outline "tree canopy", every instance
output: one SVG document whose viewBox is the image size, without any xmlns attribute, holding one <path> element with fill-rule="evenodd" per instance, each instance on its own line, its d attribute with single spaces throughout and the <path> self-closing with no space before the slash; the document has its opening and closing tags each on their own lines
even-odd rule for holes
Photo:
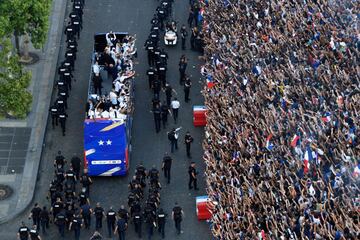
<svg viewBox="0 0 360 240">
<path fill-rule="evenodd" d="M 25 118 L 30 109 L 32 101 L 32 96 L 27 89 L 29 85 L 31 78 L 31 73 L 23 71 L 23 67 L 19 64 L 17 55 L 11 53 L 12 46 L 9 39 L 2 37 L 4 38 L 0 38 L 0 114 L 2 115 L 9 114 L 15 117 L 20 118 Z"/>
<path fill-rule="evenodd" d="M 12 34 L 17 38 L 22 35 L 26 33 L 31 37 L 31 42 L 35 48 L 39 48 L 43 46 L 46 40 L 48 30 L 49 22 L 49 16 L 51 5 L 51 0 L 9 0 L 5 1 L 0 1 L 0 12 L 2 13 L 0 19 L 0 36 L 11 36 Z M 19 53 L 19 46 L 18 39 L 16 39 L 16 47 Z"/>
</svg>

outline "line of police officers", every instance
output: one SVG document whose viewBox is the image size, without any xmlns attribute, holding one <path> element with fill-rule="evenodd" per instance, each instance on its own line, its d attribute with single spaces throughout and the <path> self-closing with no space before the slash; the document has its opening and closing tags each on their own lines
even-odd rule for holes
<svg viewBox="0 0 360 240">
<path fill-rule="evenodd" d="M 73 8 L 69 15 L 69 22 L 65 28 L 64 33 L 66 36 L 66 40 L 67 46 L 65 54 L 64 59 L 58 68 L 58 74 L 59 78 L 56 83 L 58 92 L 57 98 L 53 104 L 50 108 L 50 112 L 52 119 L 52 125 L 53 129 L 60 123 L 61 128 L 63 136 L 65 136 L 66 126 L 66 120 L 68 116 L 66 110 L 68 107 L 67 100 L 72 87 L 72 81 L 76 81 L 73 76 L 73 72 L 75 68 L 75 63 L 78 44 L 77 45 L 77 40 L 80 39 L 80 32 L 82 28 L 82 22 L 83 8 L 86 0 L 72 0 L 73 4 Z"/>
</svg>

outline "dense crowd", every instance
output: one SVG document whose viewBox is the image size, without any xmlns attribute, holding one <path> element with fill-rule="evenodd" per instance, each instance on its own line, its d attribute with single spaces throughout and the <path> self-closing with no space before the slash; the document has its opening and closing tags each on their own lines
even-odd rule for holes
<svg viewBox="0 0 360 240">
<path fill-rule="evenodd" d="M 360 239 L 359 188 L 360 172 L 359 129 L 359 62 L 360 36 L 358 30 L 360 5 L 358 1 L 340 1 L 306 0 L 248 1 L 223 0 L 219 1 L 204 1 L 201 5 L 205 12 L 202 23 L 205 45 L 205 64 L 202 68 L 202 74 L 208 83 L 203 92 L 208 110 L 207 117 L 206 138 L 204 142 L 208 193 L 213 202 L 212 233 L 219 239 Z"/>
<path fill-rule="evenodd" d="M 120 119 L 126 119 L 126 114 L 132 111 L 131 93 L 132 89 L 132 79 L 135 74 L 133 67 L 133 62 L 132 58 L 137 56 L 137 51 L 135 45 L 136 40 L 135 36 L 126 36 L 122 39 L 117 39 L 115 33 L 110 32 L 106 34 L 107 44 L 102 52 L 96 54 L 92 68 L 92 84 L 89 91 L 89 97 L 86 109 L 87 118 Z M 110 79 L 112 79 L 112 87 L 109 93 L 102 95 L 103 81 L 101 74 L 102 71 L 106 71 Z"/>
</svg>

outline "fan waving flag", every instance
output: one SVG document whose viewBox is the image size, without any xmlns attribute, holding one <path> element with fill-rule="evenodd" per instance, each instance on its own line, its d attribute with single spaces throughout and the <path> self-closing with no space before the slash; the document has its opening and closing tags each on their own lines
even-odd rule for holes
<svg viewBox="0 0 360 240">
<path fill-rule="evenodd" d="M 309 170 L 310 166 L 310 163 L 313 159 L 312 151 L 309 145 L 308 147 L 307 145 L 306 150 L 306 151 L 304 155 L 304 171 L 305 175 Z"/>
<path fill-rule="evenodd" d="M 299 142 L 300 138 L 301 137 L 297 134 L 295 134 L 291 141 L 290 145 L 295 148 L 296 146 L 300 144 L 300 140 Z"/>
<path fill-rule="evenodd" d="M 89 175 L 94 176 L 101 176 L 124 175 L 126 174 L 127 166 L 127 148 L 125 122 L 121 121 L 117 121 L 101 119 L 97 119 L 96 121 L 90 120 L 86 120 L 84 123 L 84 146 L 85 158 Z"/>
<path fill-rule="evenodd" d="M 266 142 L 266 147 L 270 152 L 274 147 L 274 146 L 271 142 L 271 140 L 273 136 L 273 134 L 271 134 L 267 137 Z"/>
</svg>

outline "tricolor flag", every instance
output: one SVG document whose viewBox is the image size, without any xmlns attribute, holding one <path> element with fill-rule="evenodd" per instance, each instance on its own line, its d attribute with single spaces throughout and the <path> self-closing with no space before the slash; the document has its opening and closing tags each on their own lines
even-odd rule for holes
<svg viewBox="0 0 360 240">
<path fill-rule="evenodd" d="M 331 121 L 331 113 L 330 112 L 326 112 L 321 119 L 322 119 L 322 121 L 327 123 Z"/>
<path fill-rule="evenodd" d="M 209 74 L 206 79 L 208 89 L 209 88 L 215 87 L 213 86 L 216 84 L 214 84 L 212 75 Z"/>
<path fill-rule="evenodd" d="M 295 134 L 292 139 L 290 145 L 295 148 L 296 146 L 300 144 L 300 140 L 299 142 L 300 138 L 301 137 L 297 134 Z"/>
<path fill-rule="evenodd" d="M 272 137 L 273 137 L 273 134 L 271 134 L 267 137 L 266 142 L 266 150 L 267 148 L 270 152 L 274 147 L 274 145 L 270 142 Z"/>
<path fill-rule="evenodd" d="M 304 171 L 305 175 L 309 170 L 310 166 L 310 163 L 313 159 L 312 151 L 310 147 L 308 146 L 307 145 L 306 151 L 304 155 Z"/>
</svg>

